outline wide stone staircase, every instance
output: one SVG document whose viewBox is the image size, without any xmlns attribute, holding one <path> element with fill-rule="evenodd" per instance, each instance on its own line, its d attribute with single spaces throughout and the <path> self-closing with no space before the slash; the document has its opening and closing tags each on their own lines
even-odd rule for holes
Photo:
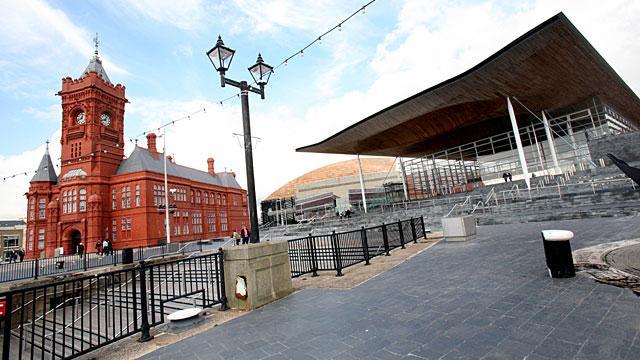
<svg viewBox="0 0 640 360">
<path fill-rule="evenodd" d="M 442 196 L 372 209 L 366 214 L 356 210 L 348 220 L 335 217 L 327 217 L 304 224 L 289 225 L 286 229 L 280 226 L 268 229 L 268 237 L 281 238 L 305 236 L 311 233 L 317 234 L 378 225 L 412 217 L 424 216 L 425 227 L 434 230 L 441 230 L 441 217 L 471 214 L 475 216 L 479 224 L 506 224 L 511 223 L 635 215 L 640 213 L 640 188 L 614 165 L 552 176 L 538 177 L 531 179 L 531 191 L 527 190 L 526 184 L 523 180 L 480 187 L 468 192 Z M 629 165 L 640 166 L 640 161 Z"/>
</svg>

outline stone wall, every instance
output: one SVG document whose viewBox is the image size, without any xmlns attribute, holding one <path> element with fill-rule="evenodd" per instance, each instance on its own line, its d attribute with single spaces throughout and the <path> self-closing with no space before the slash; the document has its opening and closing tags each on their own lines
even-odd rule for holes
<svg viewBox="0 0 640 360">
<path fill-rule="evenodd" d="M 621 159 L 629 163 L 640 161 L 640 132 L 634 132 L 620 135 L 612 135 L 589 141 L 589 148 L 592 159 L 598 165 L 600 157 L 605 160 L 606 165 L 611 165 L 612 163 L 606 155 L 607 153 L 611 153 Z"/>
</svg>

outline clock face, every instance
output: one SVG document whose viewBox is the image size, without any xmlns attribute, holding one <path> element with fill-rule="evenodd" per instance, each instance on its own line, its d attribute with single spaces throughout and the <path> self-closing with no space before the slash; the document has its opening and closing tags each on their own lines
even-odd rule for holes
<svg viewBox="0 0 640 360">
<path fill-rule="evenodd" d="M 111 124 L 111 120 L 110 115 L 106 113 L 102 113 L 100 118 L 101 124 L 105 126 L 109 126 Z"/>
<path fill-rule="evenodd" d="M 80 112 L 76 117 L 76 121 L 78 125 L 82 125 L 85 124 L 85 120 L 86 121 L 84 112 Z"/>
</svg>

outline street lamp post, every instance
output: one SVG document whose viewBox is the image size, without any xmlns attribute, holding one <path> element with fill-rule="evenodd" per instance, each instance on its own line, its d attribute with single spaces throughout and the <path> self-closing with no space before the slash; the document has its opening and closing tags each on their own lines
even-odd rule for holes
<svg viewBox="0 0 640 360">
<path fill-rule="evenodd" d="M 250 124 L 250 118 L 248 97 L 248 93 L 251 92 L 261 95 L 261 99 L 265 99 L 264 88 L 273 72 L 273 67 L 263 62 L 261 55 L 259 53 L 256 63 L 248 68 L 258 88 L 248 84 L 246 81 L 237 81 L 227 78 L 225 74 L 229 67 L 235 52 L 236 51 L 225 46 L 219 35 L 216 44 L 212 49 L 207 52 L 208 57 L 215 68 L 220 74 L 221 82 L 221 86 L 230 85 L 239 88 L 240 90 L 244 136 L 244 144 L 248 191 L 251 235 L 250 243 L 259 243 L 259 233 L 257 212 L 252 150 L 252 142 Z"/>
</svg>

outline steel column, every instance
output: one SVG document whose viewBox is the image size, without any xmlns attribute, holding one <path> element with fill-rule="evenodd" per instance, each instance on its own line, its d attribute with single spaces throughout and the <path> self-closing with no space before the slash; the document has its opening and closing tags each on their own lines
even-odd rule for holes
<svg viewBox="0 0 640 360">
<path fill-rule="evenodd" d="M 508 111 L 511 122 L 513 132 L 516 143 L 518 153 L 524 179 L 529 191 L 531 189 L 529 175 L 526 161 L 522 144 L 518 127 L 517 122 L 512 104 L 508 96 L 507 99 L 507 103 Z"/>
<path fill-rule="evenodd" d="M 364 208 L 364 212 L 367 213 L 367 208 L 365 192 L 365 188 L 363 174 L 361 162 L 359 154 L 357 154 L 357 158 L 359 177 L 360 185 L 361 189 L 362 203 Z"/>
<path fill-rule="evenodd" d="M 560 168 L 558 162 L 553 136 L 550 128 L 549 123 L 543 110 L 542 115 L 542 119 L 550 150 L 552 158 L 554 169 L 553 173 L 555 174 L 560 171 Z"/>
</svg>

